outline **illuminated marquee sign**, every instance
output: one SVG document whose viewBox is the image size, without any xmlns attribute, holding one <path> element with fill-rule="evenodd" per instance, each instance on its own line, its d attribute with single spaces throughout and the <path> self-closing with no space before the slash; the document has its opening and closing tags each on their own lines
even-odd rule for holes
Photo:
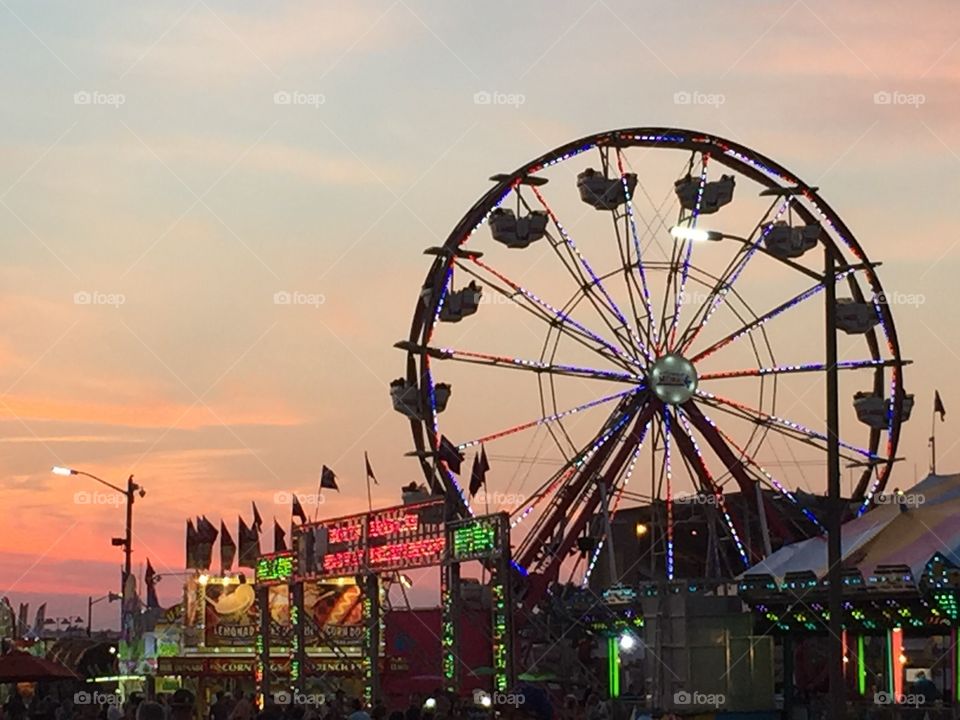
<svg viewBox="0 0 960 720">
<path fill-rule="evenodd" d="M 364 572 L 381 572 L 399 569 L 441 564 L 446 547 L 446 539 L 442 522 L 444 502 L 442 498 L 422 503 L 398 506 L 363 514 L 303 525 L 295 529 L 294 541 L 303 575 L 307 577 L 328 578 L 358 574 Z"/>
<path fill-rule="evenodd" d="M 261 556 L 257 561 L 256 572 L 256 581 L 262 584 L 287 582 L 294 576 L 296 568 L 295 563 L 296 557 L 291 553 L 273 553 L 275 554 Z"/>
<path fill-rule="evenodd" d="M 490 558 L 498 549 L 499 516 L 487 516 L 463 521 L 455 525 L 451 531 L 451 561 L 460 562 L 473 559 Z"/>
</svg>

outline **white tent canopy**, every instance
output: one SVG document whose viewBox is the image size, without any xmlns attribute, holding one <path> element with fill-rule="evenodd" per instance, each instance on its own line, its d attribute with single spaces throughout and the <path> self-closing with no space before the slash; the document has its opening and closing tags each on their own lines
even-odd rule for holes
<svg viewBox="0 0 960 720">
<path fill-rule="evenodd" d="M 858 568 L 866 579 L 879 565 L 907 564 L 918 580 L 929 558 L 938 552 L 960 566 L 960 474 L 947 475 L 930 475 L 903 494 L 899 501 L 880 504 L 867 514 L 843 524 L 841 547 L 844 569 Z M 812 571 L 821 579 L 827 574 L 827 537 L 823 535 L 785 546 L 751 568 L 749 574 L 771 574 L 780 582 L 789 572 Z"/>
</svg>

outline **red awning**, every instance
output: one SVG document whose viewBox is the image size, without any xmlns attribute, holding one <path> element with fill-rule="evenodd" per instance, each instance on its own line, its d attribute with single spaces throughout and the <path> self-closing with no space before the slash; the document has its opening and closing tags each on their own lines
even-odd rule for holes
<svg viewBox="0 0 960 720">
<path fill-rule="evenodd" d="M 13 651 L 0 657 L 0 682 L 30 682 L 44 680 L 78 679 L 77 675 L 60 663 L 40 657 L 21 651 Z"/>
</svg>

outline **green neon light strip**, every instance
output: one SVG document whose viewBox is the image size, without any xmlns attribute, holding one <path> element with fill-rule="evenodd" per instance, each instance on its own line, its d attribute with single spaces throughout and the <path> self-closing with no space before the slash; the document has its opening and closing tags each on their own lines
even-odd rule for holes
<svg viewBox="0 0 960 720">
<path fill-rule="evenodd" d="M 894 661 L 893 654 L 893 630 L 888 630 L 886 634 L 886 641 L 887 677 L 887 689 L 888 693 L 892 694 L 895 692 L 894 685 L 894 669 L 893 665 Z"/>
<path fill-rule="evenodd" d="M 620 693 L 619 653 L 618 640 L 616 636 L 608 638 L 608 680 L 609 694 L 611 698 L 619 697 Z"/>
</svg>

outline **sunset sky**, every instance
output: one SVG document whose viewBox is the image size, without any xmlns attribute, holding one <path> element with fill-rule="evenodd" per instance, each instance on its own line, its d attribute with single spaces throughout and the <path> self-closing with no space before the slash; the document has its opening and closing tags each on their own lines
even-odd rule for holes
<svg viewBox="0 0 960 720">
<path fill-rule="evenodd" d="M 877 262 L 886 290 L 919 298 L 894 310 L 917 412 L 905 431 L 895 483 L 905 487 L 926 472 L 932 395 L 939 388 L 949 415 L 939 431 L 941 471 L 959 471 L 960 328 L 955 311 L 960 252 L 956 213 L 960 173 L 960 6 L 952 0 L 913 2 L 724 0 L 716 3 L 608 0 L 465 3 L 416 0 L 264 3 L 191 0 L 154 3 L 0 0 L 2 114 L 0 119 L 0 455 L 0 592 L 17 602 L 49 600 L 47 615 L 84 615 L 86 597 L 117 589 L 121 553 L 108 539 L 123 532 L 123 511 L 107 498 L 91 504 L 75 493 L 100 491 L 92 481 L 50 475 L 52 464 L 72 465 L 120 484 L 132 473 L 148 494 L 136 505 L 134 551 L 139 574 L 147 556 L 160 573 L 183 572 L 183 519 L 198 512 L 234 524 L 255 499 L 265 517 L 288 522 L 290 508 L 273 502 L 277 492 L 315 493 L 321 465 L 336 469 L 344 492 L 325 494 L 321 515 L 345 514 L 366 507 L 362 452 L 368 450 L 379 480 L 373 503 L 396 504 L 401 486 L 422 476 L 411 458 L 409 425 L 389 407 L 388 383 L 403 372 L 403 357 L 391 344 L 405 337 L 428 263 L 421 250 L 438 243 L 489 185 L 488 179 L 578 136 L 624 126 L 677 126 L 713 132 L 764 152 L 819 188 Z M 278 291 L 314 296 L 316 304 L 277 305 Z M 172 576 L 159 587 L 164 603 L 176 601 L 179 580 Z M 118 608 L 101 603 L 96 621 L 115 625 Z M 496 93 L 515 102 L 476 104 L 476 93 Z M 811 487 L 823 489 L 816 467 L 806 474 Z M 467 404 L 474 389 L 460 385 L 456 399 Z"/>
</svg>

